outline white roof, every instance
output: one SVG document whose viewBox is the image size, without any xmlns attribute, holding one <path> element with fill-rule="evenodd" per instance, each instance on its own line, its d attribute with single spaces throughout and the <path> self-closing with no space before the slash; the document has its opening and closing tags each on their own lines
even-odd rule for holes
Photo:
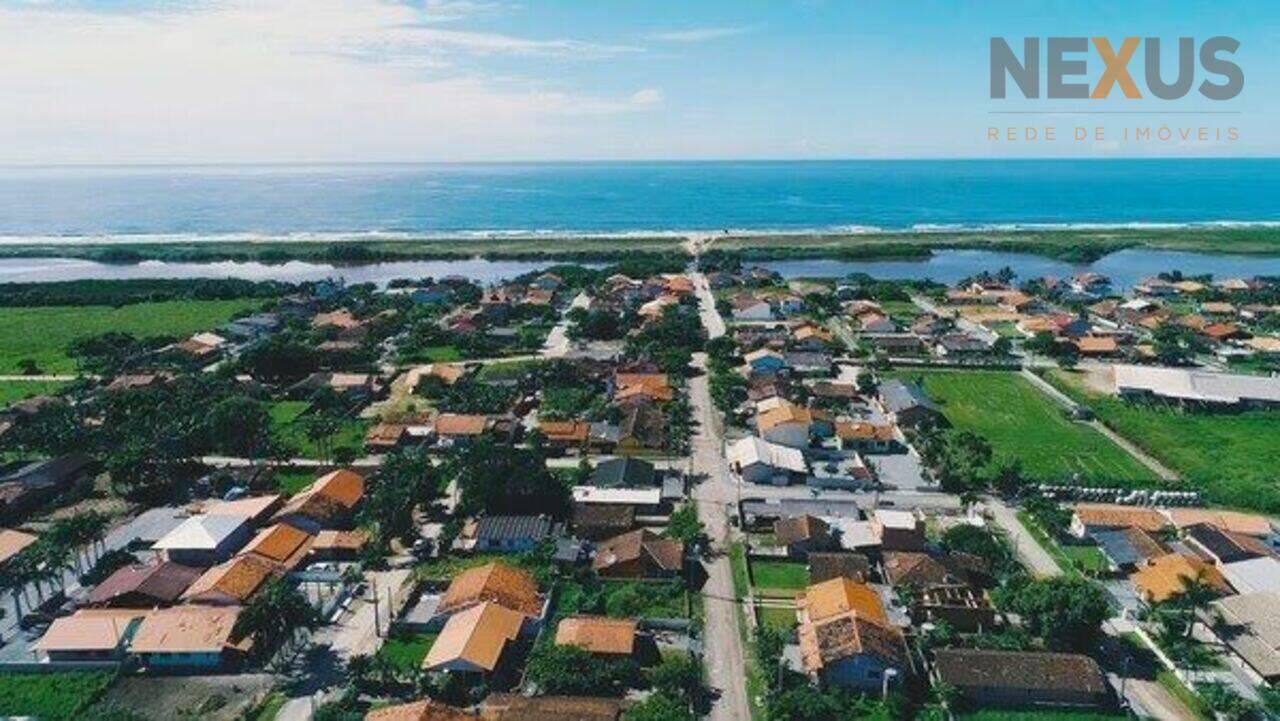
<svg viewBox="0 0 1280 721">
<path fill-rule="evenodd" d="M 1260 400 L 1280 403 L 1280 378 L 1216 373 L 1188 369 L 1121 365 L 1116 365 L 1114 369 L 1116 391 L 1134 390 L 1147 391 L 1164 397 L 1233 404 L 1245 400 Z"/>
<path fill-rule="evenodd" d="M 918 519 L 916 515 L 910 511 L 877 509 L 873 512 L 876 520 L 884 527 L 897 529 L 914 530 L 918 524 Z"/>
<path fill-rule="evenodd" d="M 1241 629 L 1240 633 L 1231 635 L 1227 640 L 1228 645 L 1252 667 L 1261 674 L 1268 676 L 1280 675 L 1280 615 L 1274 611 L 1280 604 L 1280 594 L 1261 592 L 1231 596 L 1215 602 L 1214 606 L 1220 610 L 1226 622 Z"/>
<path fill-rule="evenodd" d="M 1273 557 L 1261 557 L 1222 565 L 1222 574 L 1235 590 L 1241 594 L 1256 592 L 1273 592 L 1280 593 L 1280 561 Z"/>
<path fill-rule="evenodd" d="M 872 522 L 837 518 L 829 519 L 824 518 L 833 528 L 838 530 L 841 546 L 846 549 L 853 550 L 881 545 L 882 540 L 878 529 Z"/>
<path fill-rule="evenodd" d="M 208 332 L 203 332 L 192 335 L 191 340 L 207 346 L 216 347 L 223 345 L 227 342 L 225 338 L 216 334 Z"/>
<path fill-rule="evenodd" d="M 182 549 L 214 550 L 226 539 L 248 522 L 248 517 L 233 515 L 199 515 L 188 518 L 154 544 L 153 548 L 159 550 Z"/>
<path fill-rule="evenodd" d="M 784 406 L 790 404 L 787 400 L 779 396 L 771 396 L 761 400 L 756 403 L 756 413 L 763 413 L 772 409 Z"/>
<path fill-rule="evenodd" d="M 1146 299 L 1136 298 L 1119 305 L 1119 307 L 1125 309 L 1139 311 L 1155 306 L 1155 303 Z"/>
<path fill-rule="evenodd" d="M 784 357 L 781 353 L 769 348 L 761 348 L 748 353 L 742 356 L 747 363 L 751 363 L 759 359 L 771 357 L 782 361 Z"/>
<path fill-rule="evenodd" d="M 639 489 L 625 488 L 602 488 L 594 486 L 575 486 L 572 490 L 574 503 L 581 503 L 620 504 L 625 505 L 650 505 L 655 506 L 661 504 L 661 488 L 643 488 Z"/>
<path fill-rule="evenodd" d="M 769 442 L 753 435 L 742 439 L 729 446 L 727 453 L 728 459 L 731 463 L 743 467 L 761 463 L 776 468 L 797 472 L 807 472 L 807 466 L 801 450 Z"/>
</svg>

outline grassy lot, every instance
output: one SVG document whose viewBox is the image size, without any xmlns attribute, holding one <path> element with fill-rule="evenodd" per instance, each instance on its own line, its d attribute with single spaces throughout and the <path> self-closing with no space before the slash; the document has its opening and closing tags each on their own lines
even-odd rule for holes
<svg viewBox="0 0 1280 721">
<path fill-rule="evenodd" d="M 788 597 L 793 596 L 794 592 L 802 589 L 809 585 L 809 571 L 804 563 L 785 561 L 762 561 L 756 560 L 751 562 L 752 574 L 758 594 L 763 596 L 782 595 Z"/>
<path fill-rule="evenodd" d="M 15 403 L 39 395 L 55 394 L 67 384 L 59 381 L 0 381 L 0 409 Z"/>
<path fill-rule="evenodd" d="M 436 640 L 438 634 L 411 634 L 400 636 L 394 635 L 387 639 L 379 650 L 377 654 L 396 668 L 406 672 L 416 671 L 421 665 L 423 660 Z"/>
<path fill-rule="evenodd" d="M 308 437 L 303 414 L 311 407 L 307 401 L 281 401 L 270 404 L 269 411 L 272 430 L 278 438 L 305 458 L 321 458 L 323 454 L 318 443 Z M 336 433 L 331 440 L 332 451 L 348 448 L 359 453 L 363 447 L 364 439 L 368 424 L 366 420 L 355 418 L 344 418 L 340 422 Z"/>
<path fill-rule="evenodd" d="M 31 716 L 52 721 L 75 718 L 96 701 L 113 681 L 113 674 L 104 672 L 67 672 L 54 674 L 0 674 L 0 716 Z"/>
<path fill-rule="evenodd" d="M 274 691 L 269 694 L 252 710 L 251 715 L 247 717 L 253 721 L 274 721 L 288 699 L 286 695 L 278 691 Z"/>
<path fill-rule="evenodd" d="M 914 302 L 908 300 L 906 301 L 880 301 L 879 303 L 883 311 L 893 319 L 899 323 L 909 325 L 920 315 L 922 311 Z"/>
<path fill-rule="evenodd" d="M 1087 574 L 1094 574 L 1106 571 L 1108 567 L 1108 562 L 1100 549 L 1094 546 L 1080 545 L 1068 545 L 1060 547 L 1062 555 L 1071 560 L 1079 569 Z"/>
<path fill-rule="evenodd" d="M 1280 457 L 1280 410 L 1263 410 L 1232 414 L 1210 414 L 1188 413 L 1173 407 L 1131 404 L 1114 397 L 1090 392 L 1084 389 L 1079 373 L 1055 371 L 1048 374 L 1048 379 L 1079 402 L 1087 404 L 1104 423 L 1183 476 L 1212 503 L 1280 514 L 1280 484 L 1276 479 L 1274 458 Z"/>
<path fill-rule="evenodd" d="M 681 580 L 644 582 L 612 581 L 603 582 L 594 590 L 574 581 L 562 580 L 558 584 L 553 616 L 558 617 L 582 613 L 589 614 L 602 614 L 617 618 L 687 618 L 690 614 L 688 595 Z"/>
<path fill-rule="evenodd" d="M 733 543 L 730 548 L 730 559 L 735 598 L 740 600 L 748 595 L 751 586 L 745 548 L 742 543 Z"/>
<path fill-rule="evenodd" d="M 407 354 L 401 361 L 408 362 L 428 363 L 441 362 L 454 362 L 462 359 L 462 352 L 455 345 L 439 345 L 424 348 L 417 352 Z"/>
<path fill-rule="evenodd" d="M 925 390 L 939 405 L 950 423 L 956 428 L 977 433 L 989 441 L 998 457 L 1017 458 L 1022 462 L 1024 474 L 1035 480 L 1062 481 L 1076 474 L 1092 482 L 1117 484 L 1148 483 L 1157 480 L 1153 473 L 1095 430 L 1067 420 L 1059 407 L 1015 373 L 995 371 L 904 371 L 895 375 L 910 379 L 923 377 Z"/>
<path fill-rule="evenodd" d="M 140 338 L 159 336 L 182 338 L 199 331 L 210 330 L 227 321 L 238 312 L 256 307 L 263 302 L 259 299 L 191 300 L 135 304 L 116 308 L 104 306 L 64 306 L 4 308 L 5 321 L 0 327 L 0 374 L 19 373 L 19 363 L 26 358 L 34 360 L 42 372 L 52 374 L 74 373 L 76 364 L 66 355 L 67 346 L 74 340 L 111 331 L 128 333 Z"/>
<path fill-rule="evenodd" d="M 317 476 L 314 469 L 306 468 L 276 468 L 272 480 L 274 489 L 280 493 L 291 496 L 297 493 L 314 481 Z"/>
<path fill-rule="evenodd" d="M 759 624 L 785 631 L 789 631 L 797 626 L 796 611 L 790 608 L 761 607 L 757 609 Z"/>
</svg>

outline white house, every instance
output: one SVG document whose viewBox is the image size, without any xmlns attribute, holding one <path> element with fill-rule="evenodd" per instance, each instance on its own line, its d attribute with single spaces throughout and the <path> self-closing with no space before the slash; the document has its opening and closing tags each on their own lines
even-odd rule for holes
<svg viewBox="0 0 1280 721">
<path fill-rule="evenodd" d="M 727 456 L 731 466 L 746 482 L 776 485 L 787 485 L 794 475 L 802 475 L 807 473 L 807 466 L 802 452 L 797 449 L 775 444 L 757 437 L 746 437 L 729 446 Z"/>
</svg>

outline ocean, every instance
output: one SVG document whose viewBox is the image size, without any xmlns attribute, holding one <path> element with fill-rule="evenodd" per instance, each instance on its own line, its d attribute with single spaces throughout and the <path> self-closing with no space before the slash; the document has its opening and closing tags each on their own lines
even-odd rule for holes
<svg viewBox="0 0 1280 721">
<path fill-rule="evenodd" d="M 1280 159 L 1163 159 L 1155 160 L 1042 160 L 574 163 L 529 164 L 0 168 L 0 243 L 56 238 L 71 242 L 86 236 L 104 239 L 294 238 L 373 235 L 524 234 L 579 232 L 620 234 L 680 230 L 812 230 L 930 229 L 1043 226 L 1280 223 Z"/>
</svg>

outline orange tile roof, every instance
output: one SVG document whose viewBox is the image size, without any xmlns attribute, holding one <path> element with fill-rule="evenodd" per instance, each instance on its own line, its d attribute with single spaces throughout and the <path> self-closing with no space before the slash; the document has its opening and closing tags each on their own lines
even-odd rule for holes
<svg viewBox="0 0 1280 721">
<path fill-rule="evenodd" d="M 862 421 L 850 422 L 842 421 L 835 424 L 836 437 L 846 440 L 876 440 L 885 442 L 894 440 L 895 436 L 893 426 L 886 424 L 879 425 Z"/>
<path fill-rule="evenodd" d="M 81 609 L 71 615 L 55 619 L 43 636 L 33 647 L 40 651 L 110 651 L 118 648 L 127 635 L 132 624 L 148 614 L 146 609 Z"/>
<path fill-rule="evenodd" d="M 674 392 L 667 374 L 625 373 L 618 373 L 615 379 L 616 387 L 615 398 L 620 400 L 638 396 L 646 396 L 658 401 L 666 402 L 674 399 Z"/>
<path fill-rule="evenodd" d="M 1153 603 L 1165 601 L 1184 592 L 1187 581 L 1200 577 L 1209 586 L 1224 595 L 1230 592 L 1227 583 L 1219 571 L 1213 566 L 1199 559 L 1176 553 L 1171 553 L 1155 559 L 1147 566 L 1132 574 L 1130 578 L 1144 599 Z"/>
<path fill-rule="evenodd" d="M 1272 533 L 1272 525 L 1268 517 L 1228 510 L 1192 508 L 1175 508 L 1168 512 L 1174 524 L 1179 528 L 1183 528 L 1201 523 L 1206 523 L 1224 531 L 1252 536 L 1265 537 Z"/>
<path fill-rule="evenodd" d="M 496 670 L 507 644 L 518 637 L 526 617 L 521 613 L 492 602 L 486 602 L 455 614 L 449 618 L 421 665 L 430 671 L 458 661 L 485 671 Z"/>
<path fill-rule="evenodd" d="M 294 514 L 309 517 L 317 521 L 326 521 L 338 512 L 352 510 L 363 497 L 365 482 L 362 475 L 346 469 L 340 469 L 329 473 L 312 482 L 307 488 L 292 497 L 276 517 L 281 517 Z"/>
<path fill-rule="evenodd" d="M 826 522 L 819 518 L 811 515 L 806 514 L 797 516 L 783 517 L 775 521 L 773 529 L 775 542 L 780 545 L 787 546 L 794 543 L 808 541 L 826 536 L 830 528 Z"/>
<path fill-rule="evenodd" d="M 1105 504 L 1077 504 L 1074 510 L 1075 516 L 1086 526 L 1118 528 L 1133 527 L 1149 532 L 1156 532 L 1168 525 L 1165 516 L 1153 508 Z"/>
<path fill-rule="evenodd" d="M 635 620 L 585 616 L 573 616 L 561 620 L 556 628 L 555 645 L 580 647 L 589 652 L 596 654 L 629 656 L 634 652 L 638 625 Z"/>
<path fill-rule="evenodd" d="M 1076 344 L 1080 352 L 1086 354 L 1099 354 L 1112 353 L 1118 351 L 1118 344 L 1115 338 L 1104 336 L 1085 336 L 1077 339 Z"/>
<path fill-rule="evenodd" d="M 816 622 L 802 623 L 797 630 L 798 641 L 802 665 L 808 674 L 817 675 L 829 664 L 854 656 L 866 654 L 878 658 L 885 666 L 901 668 L 905 665 L 907 654 L 904 637 L 901 630 L 885 623 L 872 620 L 853 610 Z"/>
<path fill-rule="evenodd" d="M 537 584 L 532 575 L 525 571 L 503 563 L 496 562 L 463 571 L 454 578 L 440 601 L 438 608 L 439 613 L 451 613 L 487 601 L 495 601 L 507 607 L 534 617 L 540 613 L 542 604 L 538 594 Z"/>
<path fill-rule="evenodd" d="M 809 586 L 804 593 L 797 595 L 797 607 L 801 615 L 811 622 L 817 622 L 852 611 L 865 618 L 885 624 L 889 621 L 879 594 L 868 585 L 845 578 L 834 578 L 827 581 Z"/>
<path fill-rule="evenodd" d="M 1239 329 L 1235 324 L 1229 323 L 1218 323 L 1205 326 L 1201 332 L 1210 337 L 1216 339 L 1221 339 L 1228 338 L 1238 333 Z"/>
<path fill-rule="evenodd" d="M 586 442 L 590 429 L 590 424 L 585 422 L 567 421 L 539 421 L 538 428 L 548 440 L 560 442 Z"/>
<path fill-rule="evenodd" d="M 236 607 L 178 606 L 150 612 L 139 626 L 130 645 L 130 650 L 135 653 L 197 653 L 220 652 L 228 648 L 246 649 L 252 644 L 248 638 L 233 644 L 232 631 L 241 609 Z"/>
<path fill-rule="evenodd" d="M 808 409 L 789 403 L 784 403 L 757 415 L 756 420 L 758 431 L 765 432 L 785 423 L 796 423 L 808 425 L 812 422 L 812 415 Z"/>
<path fill-rule="evenodd" d="M 270 511 L 280 503 L 282 496 L 275 494 L 249 497 L 233 501 L 215 501 L 206 505 L 202 511 L 207 515 L 237 515 L 252 518 L 256 518 Z"/>
<path fill-rule="evenodd" d="M 444 413 L 438 416 L 435 421 L 435 431 L 440 436 L 477 436 L 484 433 L 488 424 L 488 417 L 483 415 L 471 415 Z"/>
<path fill-rule="evenodd" d="M 368 541 L 368 534 L 364 531 L 358 530 L 352 531 L 322 530 L 314 537 L 311 547 L 311 551 L 328 550 L 358 550 L 364 547 Z"/>
<path fill-rule="evenodd" d="M 37 537 L 16 530 L 0 529 L 0 564 L 3 564 L 19 554 L 24 549 L 36 542 Z"/>
<path fill-rule="evenodd" d="M 384 707 L 370 711 L 364 716 L 364 721 L 463 721 L 477 718 L 474 714 L 428 699 L 405 704 Z"/>
<path fill-rule="evenodd" d="M 465 368 L 461 365 L 437 363 L 431 365 L 429 375 L 439 378 L 447 385 L 453 385 L 466 374 Z"/>
<path fill-rule="evenodd" d="M 347 309 L 341 309 L 327 313 L 320 313 L 314 316 L 312 320 L 312 326 L 317 328 L 326 327 L 336 327 L 342 329 L 350 329 L 360 326 L 361 322 L 355 318 L 353 314 Z"/>
<path fill-rule="evenodd" d="M 238 556 L 209 569 L 196 580 L 182 596 L 183 600 L 193 603 L 243 603 L 249 600 L 258 590 L 262 588 L 273 573 L 273 566 L 254 556 Z"/>
<path fill-rule="evenodd" d="M 287 523 L 278 523 L 259 532 L 241 552 L 242 555 L 253 555 L 278 566 L 283 570 L 291 570 L 299 564 L 309 550 L 313 540 L 311 535 Z"/>
</svg>

